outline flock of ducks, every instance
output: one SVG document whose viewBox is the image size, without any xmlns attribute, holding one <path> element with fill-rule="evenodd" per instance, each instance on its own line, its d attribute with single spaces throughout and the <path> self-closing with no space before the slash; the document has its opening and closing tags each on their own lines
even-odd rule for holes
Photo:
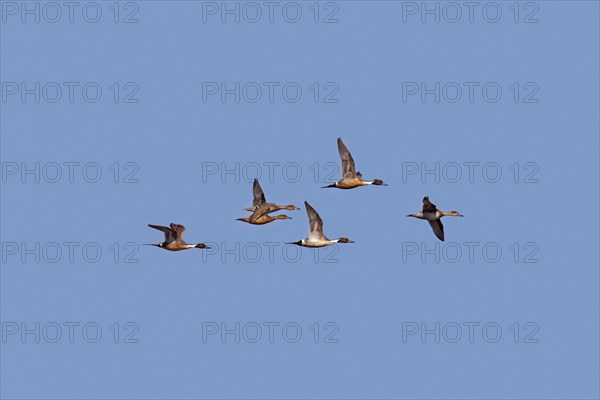
<svg viewBox="0 0 600 400">
<path fill-rule="evenodd" d="M 268 214 L 283 210 L 300 210 L 294 205 L 280 205 L 268 202 L 258 180 L 254 178 L 253 189 L 253 206 L 243 209 L 252 213 L 248 216 L 237 220 L 255 225 L 264 225 L 280 219 L 292 219 L 288 215 L 282 214 L 272 216 Z M 334 183 L 323 188 L 353 189 L 360 186 L 372 185 L 387 186 L 381 179 L 366 180 L 362 179 L 362 174 L 355 169 L 355 162 L 341 138 L 337 139 L 338 149 L 342 163 L 342 178 Z M 323 221 L 317 212 L 306 200 L 304 203 L 309 221 L 309 237 L 295 242 L 287 242 L 291 244 L 306 247 L 322 247 L 337 243 L 353 243 L 353 241 L 345 237 L 341 237 L 337 239 L 328 239 L 323 232 Z M 149 244 L 166 250 L 177 251 L 195 248 L 210 248 L 205 243 L 189 244 L 184 241 L 182 236 L 186 229 L 183 225 L 171 223 L 170 227 L 148 224 L 149 227 L 162 231 L 165 236 L 165 240 L 157 244 Z M 421 211 L 406 216 L 428 221 L 438 239 L 444 242 L 444 228 L 440 218 L 446 216 L 464 217 L 457 211 L 445 212 L 437 209 L 436 205 L 430 202 L 427 196 L 423 198 L 423 206 Z"/>
</svg>

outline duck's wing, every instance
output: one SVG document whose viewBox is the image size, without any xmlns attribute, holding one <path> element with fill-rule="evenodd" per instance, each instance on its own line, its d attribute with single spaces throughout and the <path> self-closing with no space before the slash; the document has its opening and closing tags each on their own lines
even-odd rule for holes
<svg viewBox="0 0 600 400">
<path fill-rule="evenodd" d="M 436 236 L 439 240 L 444 241 L 444 228 L 440 218 L 435 220 L 432 220 L 428 221 L 434 232 Z"/>
<path fill-rule="evenodd" d="M 264 215 L 269 213 L 270 211 L 271 205 L 268 203 L 264 203 L 257 206 L 256 207 L 254 211 L 250 216 L 249 218 L 252 223 Z"/>
<path fill-rule="evenodd" d="M 342 178 L 347 179 L 355 179 L 357 176 L 355 169 L 355 163 L 349 151 L 343 142 L 341 138 L 337 138 L 338 149 L 342 162 Z"/>
<path fill-rule="evenodd" d="M 173 242 L 176 238 L 176 233 L 172 229 L 168 227 L 149 224 L 147 225 L 150 227 L 159 230 L 163 232 L 165 236 L 165 243 L 169 243 Z"/>
<path fill-rule="evenodd" d="M 182 225 L 173 223 L 171 223 L 170 226 L 171 228 L 174 232 L 176 236 L 176 240 L 183 240 L 182 236 L 184 231 L 187 229 Z"/>
<path fill-rule="evenodd" d="M 307 202 L 305 200 L 305 206 L 309 220 L 309 238 L 317 240 L 328 240 L 323 233 L 323 222 L 321 218 L 314 208 Z"/>
<path fill-rule="evenodd" d="M 258 179 L 254 178 L 253 189 L 253 208 L 255 208 L 267 202 L 263 191 L 259 183 Z"/>
<path fill-rule="evenodd" d="M 437 210 L 436 205 L 430 202 L 430 201 L 427 195 L 426 197 L 423 198 L 423 212 L 436 212 Z"/>
</svg>

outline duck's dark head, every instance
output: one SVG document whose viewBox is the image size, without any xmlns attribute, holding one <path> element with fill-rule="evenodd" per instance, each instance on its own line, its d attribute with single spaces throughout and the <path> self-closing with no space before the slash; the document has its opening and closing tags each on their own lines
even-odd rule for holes
<svg viewBox="0 0 600 400">
<path fill-rule="evenodd" d="M 374 179 L 372 183 L 374 185 L 376 185 L 389 186 L 380 179 Z"/>
<path fill-rule="evenodd" d="M 337 243 L 353 243 L 355 242 L 347 238 L 343 237 L 342 237 L 338 239 Z"/>
</svg>

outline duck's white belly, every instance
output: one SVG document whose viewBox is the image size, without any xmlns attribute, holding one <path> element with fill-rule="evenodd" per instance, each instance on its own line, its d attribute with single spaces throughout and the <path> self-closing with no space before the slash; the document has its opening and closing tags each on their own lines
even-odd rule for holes
<svg viewBox="0 0 600 400">
<path fill-rule="evenodd" d="M 303 244 L 308 247 L 323 247 L 328 245 L 332 243 L 329 241 L 314 240 L 309 239 L 305 239 L 304 241 L 303 239 Z"/>
</svg>

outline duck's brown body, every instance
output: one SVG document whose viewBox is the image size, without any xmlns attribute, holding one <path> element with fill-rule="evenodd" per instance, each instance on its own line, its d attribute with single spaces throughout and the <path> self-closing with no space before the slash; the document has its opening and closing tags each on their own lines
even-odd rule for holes
<svg viewBox="0 0 600 400">
<path fill-rule="evenodd" d="M 185 250 L 193 248 L 210 248 L 203 243 L 199 243 L 194 245 L 186 243 L 183 239 L 183 233 L 186 229 L 183 225 L 171 223 L 169 227 L 155 225 L 149 224 L 148 226 L 155 229 L 162 231 L 165 235 L 165 241 L 157 244 L 150 244 L 152 245 L 166 250 L 173 251 L 178 251 Z"/>
<path fill-rule="evenodd" d="M 170 243 L 166 245 L 162 244 L 164 243 L 158 243 L 160 244 L 154 246 L 156 246 L 170 251 L 178 251 L 185 250 L 193 248 L 209 248 L 209 247 L 202 243 L 196 244 L 197 245 L 182 244 L 178 244 Z"/>
<path fill-rule="evenodd" d="M 272 203 L 266 203 L 267 205 L 265 213 L 270 213 L 281 210 L 299 210 L 299 208 L 293 205 L 279 205 Z M 259 207 L 261 206 L 255 206 L 257 207 L 252 207 L 244 208 L 245 211 L 249 211 L 254 212 L 261 208 Z"/>
<path fill-rule="evenodd" d="M 258 225 L 263 225 L 274 221 L 278 219 L 292 219 L 286 215 L 282 214 L 274 216 L 270 216 L 270 215 L 265 214 L 258 217 L 259 218 L 252 219 L 252 216 L 249 217 L 239 218 L 237 220 L 249 223 L 249 224 Z"/>
</svg>

